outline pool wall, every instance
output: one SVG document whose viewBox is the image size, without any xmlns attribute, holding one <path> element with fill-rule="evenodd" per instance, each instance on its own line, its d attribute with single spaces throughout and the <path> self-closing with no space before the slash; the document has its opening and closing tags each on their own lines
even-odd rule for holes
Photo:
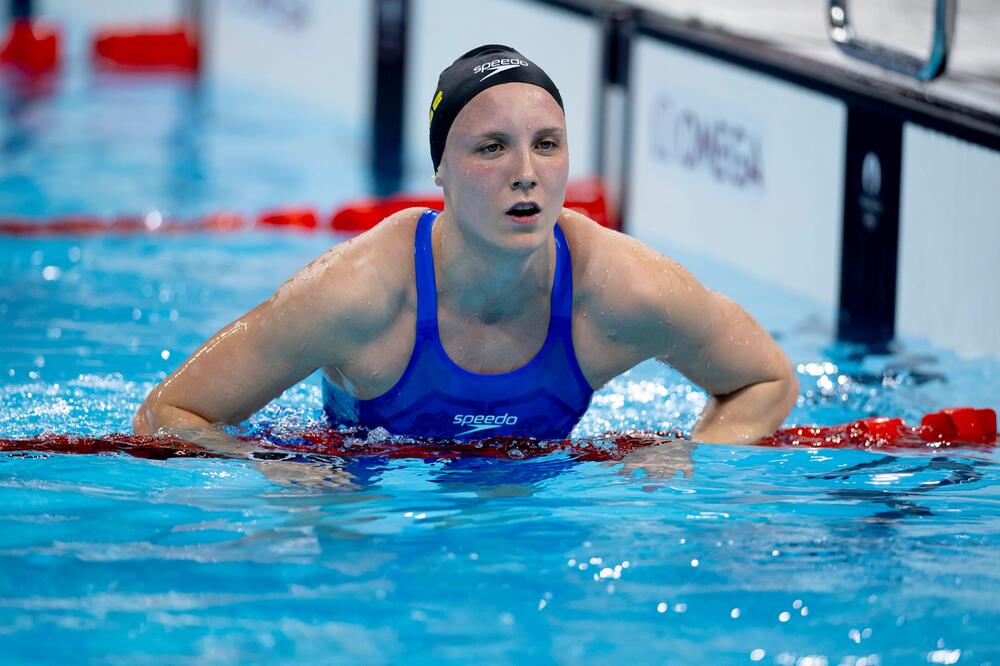
<svg viewBox="0 0 1000 666">
<path fill-rule="evenodd" d="M 430 164 L 426 157 L 425 110 L 438 72 L 463 50 L 482 42 L 512 43 L 551 72 L 565 96 L 574 159 L 572 177 L 602 176 L 627 231 L 663 246 L 725 262 L 749 274 L 814 300 L 840 339 L 882 345 L 898 337 L 923 338 L 970 356 L 1000 355 L 1000 236 L 1000 109 L 967 109 L 926 99 L 890 85 L 875 84 L 850 69 L 782 53 L 763 43 L 626 5 L 574 0 L 343 0 L 231 0 L 74 3 L 67 0 L 41 0 L 34 5 L 39 16 L 86 26 L 195 17 L 202 30 L 202 87 L 210 94 L 217 81 L 237 81 L 326 112 L 371 138 L 370 165 L 374 191 L 431 189 Z"/>
</svg>

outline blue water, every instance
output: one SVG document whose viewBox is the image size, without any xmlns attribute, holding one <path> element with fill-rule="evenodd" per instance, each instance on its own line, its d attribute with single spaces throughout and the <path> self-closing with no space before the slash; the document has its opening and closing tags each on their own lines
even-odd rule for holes
<svg viewBox="0 0 1000 666">
<path fill-rule="evenodd" d="M 118 455 L 0 454 L 0 653 L 5 663 L 281 663 L 306 660 L 327 663 L 709 663 L 822 664 L 999 663 L 1000 456 L 993 452 L 932 451 L 890 455 L 880 451 L 786 450 L 699 444 L 677 450 L 674 475 L 656 483 L 614 465 L 576 462 L 563 455 L 518 461 L 474 459 L 446 462 L 372 459 L 347 463 L 355 487 L 346 490 L 281 484 L 260 460 L 151 460 Z M 44 432 L 123 433 L 144 395 L 209 335 L 265 298 L 296 270 L 342 237 L 261 231 L 218 235 L 0 239 L 0 438 L 32 437 Z M 249 211 L 281 203 L 333 204 L 365 188 L 358 140 L 301 108 L 236 88 L 207 100 L 181 79 L 92 78 L 77 73 L 41 94 L 0 86 L 0 213 L 39 218 L 65 212 L 196 214 L 223 209 Z M 738 299 L 774 333 L 798 367 L 803 393 L 788 422 L 833 424 L 876 413 L 909 418 L 949 405 L 999 406 L 1000 372 L 995 361 L 967 361 L 918 341 L 904 341 L 887 354 L 831 344 L 825 308 L 695 256 L 675 254 L 705 282 Z M 690 428 L 706 398 L 666 366 L 647 362 L 600 390 L 575 436 L 596 436 L 607 430 Z M 286 392 L 251 421 L 294 430 L 322 422 L 316 377 Z"/>
</svg>

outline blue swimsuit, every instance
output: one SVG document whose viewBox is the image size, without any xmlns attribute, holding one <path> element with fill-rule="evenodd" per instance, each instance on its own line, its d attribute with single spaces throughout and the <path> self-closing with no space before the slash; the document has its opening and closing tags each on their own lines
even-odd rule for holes
<svg viewBox="0 0 1000 666">
<path fill-rule="evenodd" d="M 357 399 L 323 378 L 324 410 L 331 423 L 372 429 L 380 426 L 397 435 L 467 440 L 499 436 L 524 436 L 542 439 L 565 439 L 588 407 L 593 391 L 582 373 L 573 348 L 571 332 L 572 299 L 572 273 L 569 249 L 560 227 L 555 225 L 556 261 L 551 298 L 551 312 L 547 338 L 537 355 L 523 367 L 501 374 L 477 374 L 459 367 L 446 353 L 439 338 L 431 230 L 439 211 L 427 210 L 418 221 L 415 240 L 417 307 L 416 337 L 413 352 L 403 375 L 389 391 L 371 400 Z"/>
</svg>

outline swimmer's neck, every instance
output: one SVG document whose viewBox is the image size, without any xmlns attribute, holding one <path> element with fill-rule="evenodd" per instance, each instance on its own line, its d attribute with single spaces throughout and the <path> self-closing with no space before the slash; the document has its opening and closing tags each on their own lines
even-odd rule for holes
<svg viewBox="0 0 1000 666">
<path fill-rule="evenodd" d="M 555 259 L 555 243 L 550 233 L 546 243 L 531 252 L 504 252 L 459 232 L 453 221 L 445 219 L 443 224 L 435 224 L 432 234 L 432 242 L 435 259 L 435 273 L 439 307 L 443 305 L 455 313 L 473 318 L 484 323 L 493 323 L 522 316 L 529 309 L 537 308 L 539 303 L 546 304 L 551 293 Z"/>
</svg>

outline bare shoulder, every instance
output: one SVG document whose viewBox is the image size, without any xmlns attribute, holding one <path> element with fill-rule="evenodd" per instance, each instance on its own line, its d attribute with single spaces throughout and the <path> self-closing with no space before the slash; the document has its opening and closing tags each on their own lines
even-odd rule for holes
<svg viewBox="0 0 1000 666">
<path fill-rule="evenodd" d="M 593 386 L 597 386 L 644 359 L 656 356 L 669 356 L 677 346 L 706 339 L 715 321 L 718 299 L 706 289 L 679 263 L 632 237 L 600 226 L 579 214 L 565 211 L 560 224 L 567 236 L 573 262 L 574 286 L 574 311 L 573 336 L 584 373 Z"/>
<path fill-rule="evenodd" d="M 414 268 L 413 247 L 416 222 L 423 210 L 414 208 L 401 211 L 387 218 L 370 230 L 331 248 L 291 277 L 269 300 L 272 306 L 301 317 L 302 324 L 336 329 L 342 334 L 353 333 L 360 337 L 389 325 L 406 302 L 412 290 Z"/>
<path fill-rule="evenodd" d="M 583 215 L 566 209 L 560 219 L 560 225 L 567 237 L 573 263 L 575 301 L 589 309 L 614 310 L 618 322 L 629 316 L 646 317 L 650 310 L 661 310 L 671 299 L 672 294 L 680 297 L 695 290 L 698 283 L 690 273 L 674 260 L 631 236 L 599 225 Z"/>
</svg>

